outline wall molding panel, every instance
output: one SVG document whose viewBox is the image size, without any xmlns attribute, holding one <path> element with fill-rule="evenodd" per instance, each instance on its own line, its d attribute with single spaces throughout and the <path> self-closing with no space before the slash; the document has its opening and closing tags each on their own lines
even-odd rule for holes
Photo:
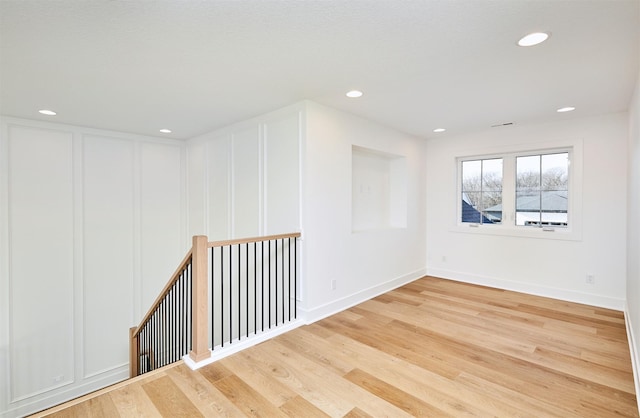
<svg viewBox="0 0 640 418">
<path fill-rule="evenodd" d="M 185 176 L 185 142 L 52 123 L 4 117 L 0 120 L 0 232 L 0 417 L 23 416 L 128 378 L 128 329 L 137 323 L 188 249 Z"/>
<path fill-rule="evenodd" d="M 212 241 L 290 232 L 300 230 L 300 183 L 301 163 L 299 150 L 303 141 L 304 132 L 301 128 L 301 116 L 304 112 L 304 104 L 298 104 L 188 140 L 187 146 L 187 159 L 197 163 L 187 165 L 187 175 L 189 182 L 189 230 L 194 234 L 205 234 Z M 203 151 L 207 154 L 204 163 L 198 157 Z"/>
</svg>

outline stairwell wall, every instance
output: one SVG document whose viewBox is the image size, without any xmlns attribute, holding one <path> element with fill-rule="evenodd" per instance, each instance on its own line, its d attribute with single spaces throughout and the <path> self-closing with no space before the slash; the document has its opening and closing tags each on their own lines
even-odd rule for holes
<svg viewBox="0 0 640 418">
<path fill-rule="evenodd" d="M 190 246 L 186 234 L 184 186 L 184 146 L 183 142 L 58 124 L 4 117 L 0 124 L 0 417 L 22 416 L 128 378 L 128 329 L 140 320 Z"/>
</svg>

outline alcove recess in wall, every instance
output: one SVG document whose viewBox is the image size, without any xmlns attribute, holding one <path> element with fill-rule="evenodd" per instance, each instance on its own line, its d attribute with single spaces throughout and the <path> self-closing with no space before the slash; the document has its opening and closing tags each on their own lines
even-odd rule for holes
<svg viewBox="0 0 640 418">
<path fill-rule="evenodd" d="M 407 223 L 407 165 L 405 157 L 353 145 L 352 150 L 352 231 L 356 232 L 396 228 L 405 228 Z"/>
</svg>

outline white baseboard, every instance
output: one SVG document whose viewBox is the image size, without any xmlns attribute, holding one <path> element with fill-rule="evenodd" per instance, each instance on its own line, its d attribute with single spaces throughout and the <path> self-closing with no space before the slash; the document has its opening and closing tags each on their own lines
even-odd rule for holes
<svg viewBox="0 0 640 418">
<path fill-rule="evenodd" d="M 287 332 L 306 324 L 303 319 L 297 319 L 286 324 L 250 337 L 244 340 L 234 342 L 223 347 L 217 347 L 211 351 L 211 357 L 198 362 L 193 361 L 189 355 L 184 355 L 182 359 L 187 366 L 193 370 L 195 370 L 236 353 Z"/>
<path fill-rule="evenodd" d="M 625 309 L 624 311 L 627 336 L 629 343 L 630 352 L 635 388 L 636 396 L 638 404 L 638 408 L 640 411 L 640 353 L 636 337 L 633 331 L 631 316 L 629 312 L 627 304 L 625 304 Z"/>
<path fill-rule="evenodd" d="M 404 285 L 424 276 L 426 273 L 426 269 L 420 269 L 383 283 L 371 287 L 328 303 L 321 306 L 309 309 L 304 309 L 300 308 L 301 314 L 307 324 L 312 323 L 337 313 L 387 292 Z"/>
<path fill-rule="evenodd" d="M 625 300 L 621 299 L 569 290 L 538 285 L 496 278 L 487 277 L 444 269 L 432 268 L 427 268 L 427 274 L 431 276 L 479 285 L 529 294 L 572 302 L 584 304 L 616 310 L 623 311 L 625 306 Z"/>
</svg>

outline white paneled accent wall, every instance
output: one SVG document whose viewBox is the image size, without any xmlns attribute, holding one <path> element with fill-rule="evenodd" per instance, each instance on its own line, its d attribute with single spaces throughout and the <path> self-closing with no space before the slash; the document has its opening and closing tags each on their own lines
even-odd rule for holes
<svg viewBox="0 0 640 418">
<path fill-rule="evenodd" d="M 131 322 L 132 285 L 134 281 L 135 240 L 134 233 L 135 213 L 134 198 L 134 164 L 135 144 L 131 141 L 104 137 L 86 136 L 83 142 L 83 240 L 82 245 L 83 261 L 82 282 L 83 294 L 82 303 L 84 314 L 83 322 L 84 342 L 84 378 L 94 376 L 126 361 L 128 354 L 127 347 L 116 338 Z M 113 170 L 113 163 L 117 161 L 119 169 Z M 115 305 L 129 309 L 113 309 Z M 104 247 L 109 242 L 109 249 Z"/>
<path fill-rule="evenodd" d="M 51 389 L 72 383 L 74 379 L 74 198 L 73 134 L 68 132 L 11 125 L 8 130 L 8 177 L 9 252 L 6 262 L 9 268 L 9 289 L 10 299 L 7 315 L 10 335 L 9 354 L 10 400 L 17 401 L 30 398 Z"/>
<path fill-rule="evenodd" d="M 189 189 L 189 230 L 193 235 L 202 234 L 207 235 L 211 241 L 293 232 L 300 231 L 300 175 L 301 171 L 299 153 L 303 132 L 304 105 L 294 105 L 193 139 L 188 142 L 187 170 Z"/>
<path fill-rule="evenodd" d="M 0 415 L 10 417 L 28 414 L 128 377 L 128 329 L 139 321 L 188 249 L 184 187 L 184 146 L 182 142 L 4 117 L 0 140 L 0 232 Z"/>
</svg>

